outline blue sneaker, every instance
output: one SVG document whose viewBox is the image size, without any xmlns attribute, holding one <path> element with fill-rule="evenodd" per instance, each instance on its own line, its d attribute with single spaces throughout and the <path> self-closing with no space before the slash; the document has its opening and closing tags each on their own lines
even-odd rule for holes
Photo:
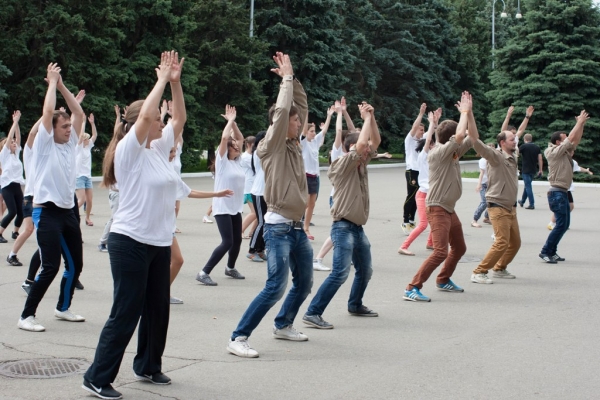
<svg viewBox="0 0 600 400">
<path fill-rule="evenodd" d="M 464 289 L 456 284 L 450 280 L 447 283 L 443 284 L 438 284 L 436 285 L 438 290 L 442 291 L 453 292 L 464 292 Z"/>
<path fill-rule="evenodd" d="M 430 302 L 431 300 L 430 298 L 422 294 L 418 288 L 414 287 L 413 288 L 412 290 L 405 290 L 405 295 L 404 293 L 403 299 L 410 301 L 413 301 L 418 302 L 416 301 Z"/>
</svg>

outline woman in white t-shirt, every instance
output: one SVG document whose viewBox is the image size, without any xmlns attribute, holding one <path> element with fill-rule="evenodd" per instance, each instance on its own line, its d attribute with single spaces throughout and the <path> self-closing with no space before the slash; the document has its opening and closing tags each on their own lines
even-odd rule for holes
<svg viewBox="0 0 600 400">
<path fill-rule="evenodd" d="M 441 113 L 441 108 L 433 112 L 428 112 L 428 118 L 429 126 L 424 138 L 417 141 L 415 161 L 418 172 L 418 189 L 415 196 L 418 216 L 418 225 L 412 229 L 409 235 L 399 248 L 398 253 L 402 255 L 414 256 L 415 254 L 409 250 L 410 246 L 419 235 L 427 228 L 428 224 L 426 209 L 426 198 L 429 188 L 429 172 L 428 153 L 435 145 L 435 132 Z M 433 249 L 432 235 L 430 231 L 427 239 L 426 246 L 427 249 Z"/>
<path fill-rule="evenodd" d="M 4 140 L 0 141 L 0 163 L 2 166 L 2 171 L 0 177 L 0 183 L 2 195 L 8 210 L 7 214 L 0 223 L 0 243 L 5 243 L 8 241 L 3 237 L 3 233 L 13 219 L 15 220 L 12 238 L 16 240 L 19 234 L 19 229 L 23 221 L 23 193 L 21 187 L 24 183 L 23 174 L 23 165 L 19 158 L 21 150 L 21 137 L 18 124 L 20 119 L 21 114 L 18 110 L 13 113 L 13 123 L 8 135 Z"/>
<path fill-rule="evenodd" d="M 77 154 L 76 161 L 77 169 L 76 190 L 76 194 L 79 208 L 85 204 L 85 222 L 87 226 L 93 226 L 93 222 L 90 220 L 90 216 L 92 208 L 93 192 L 93 185 L 91 179 L 92 158 L 91 151 L 94 146 L 97 135 L 97 128 L 96 130 L 94 115 L 91 113 L 88 119 L 92 128 L 92 137 L 87 132 L 80 135 L 76 150 Z"/>
<path fill-rule="evenodd" d="M 119 207 L 115 214 L 108 241 L 109 254 L 114 284 L 113 304 L 109 318 L 101 333 L 93 362 L 84 377 L 83 388 L 95 394 L 109 394 L 115 398 L 121 395 L 110 384 L 115 381 L 127 346 L 139 322 L 137 354 L 132 365 L 137 379 L 159 384 L 168 384 L 172 381 L 161 372 L 162 356 L 166 344 L 170 304 L 170 257 L 175 217 L 174 207 L 181 179 L 177 175 L 168 160 L 169 154 L 186 121 L 186 111 L 180 79 L 183 59 L 179 62 L 177 53 L 172 51 L 161 54 L 161 63 L 156 70 L 158 81 L 146 99 L 134 102 L 126 109 L 124 120 L 117 128 L 125 136 L 115 145 L 112 141 L 105 157 L 104 185 L 108 187 L 118 182 L 119 188 Z M 174 111 L 172 120 L 165 127 L 160 117 L 159 106 L 165 86 L 170 82 Z"/>
<path fill-rule="evenodd" d="M 244 198 L 244 204 L 248 204 L 250 212 L 243 220 L 242 225 L 242 237 L 245 239 L 250 239 L 252 233 L 256 228 L 256 213 L 251 194 L 251 190 L 255 179 L 255 173 L 252 168 L 252 149 L 255 142 L 255 136 L 249 136 L 245 138 L 244 143 L 245 150 L 241 157 L 241 165 L 244 171 L 245 175 Z M 246 236 L 245 232 L 248 227 L 250 227 L 250 234 Z"/>
<path fill-rule="evenodd" d="M 197 275 L 196 279 L 203 284 L 209 286 L 215 286 L 218 284 L 212 280 L 209 274 L 228 252 L 228 259 L 224 274 L 234 279 L 246 279 L 237 270 L 235 266 L 240 250 L 242 239 L 242 222 L 241 213 L 243 209 L 245 174 L 241 166 L 241 149 L 244 138 L 235 122 L 236 114 L 236 108 L 227 105 L 223 117 L 228 121 L 223 131 L 222 138 L 215 156 L 215 177 L 214 188 L 216 192 L 225 189 L 233 189 L 233 196 L 224 198 L 213 198 L 213 214 L 221 236 L 221 243 L 215 249 L 203 269 Z"/>
<path fill-rule="evenodd" d="M 252 203 L 255 208 L 258 223 L 250 239 L 249 249 L 246 257 L 254 262 L 262 262 L 266 260 L 265 247 L 265 243 L 263 235 L 265 221 L 264 220 L 267 209 L 267 205 L 264 197 L 265 183 L 264 172 L 256 150 L 259 144 L 265 137 L 267 131 L 262 131 L 257 134 L 251 150 L 252 157 L 251 162 L 251 166 L 254 176 L 253 184 L 250 191 L 252 199 Z"/>
</svg>

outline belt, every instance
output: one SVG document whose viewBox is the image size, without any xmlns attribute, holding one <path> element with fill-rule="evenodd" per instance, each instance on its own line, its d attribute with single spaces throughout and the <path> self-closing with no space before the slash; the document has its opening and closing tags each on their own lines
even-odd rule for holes
<svg viewBox="0 0 600 400">
<path fill-rule="evenodd" d="M 502 206 L 496 203 L 488 202 L 487 205 L 488 208 L 501 207 L 502 207 Z M 517 206 L 517 203 L 516 203 L 512 206 L 515 207 Z"/>
<path fill-rule="evenodd" d="M 303 222 L 301 221 L 291 221 L 282 223 L 292 227 L 293 229 L 298 230 L 303 230 Z"/>
<path fill-rule="evenodd" d="M 312 174 L 306 173 L 306 176 L 312 178 L 316 178 L 317 176 L 316 174 Z"/>
</svg>

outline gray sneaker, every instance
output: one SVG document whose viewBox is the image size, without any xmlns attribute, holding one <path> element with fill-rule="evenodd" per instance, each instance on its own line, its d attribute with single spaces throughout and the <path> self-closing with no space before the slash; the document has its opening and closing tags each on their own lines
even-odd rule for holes
<svg viewBox="0 0 600 400">
<path fill-rule="evenodd" d="M 515 275 L 512 274 L 506 270 L 493 270 L 493 272 L 492 276 L 495 278 L 511 279 L 515 279 Z"/>
<path fill-rule="evenodd" d="M 170 304 L 181 304 L 185 303 L 181 299 L 176 297 L 170 296 Z"/>
<path fill-rule="evenodd" d="M 237 271 L 238 270 L 234 268 L 232 269 L 226 268 L 225 271 L 225 275 L 230 277 L 234 279 L 245 279 L 245 276 L 244 276 Z"/>
<path fill-rule="evenodd" d="M 320 329 L 332 329 L 335 327 L 334 326 L 326 321 L 319 315 L 304 315 L 303 320 L 302 318 L 303 322 L 304 323 L 310 326 Z"/>
<path fill-rule="evenodd" d="M 217 286 L 217 283 L 212 280 L 209 275 L 205 274 L 202 274 L 202 272 L 199 272 L 196 277 L 196 280 L 203 284 L 207 286 Z"/>
</svg>

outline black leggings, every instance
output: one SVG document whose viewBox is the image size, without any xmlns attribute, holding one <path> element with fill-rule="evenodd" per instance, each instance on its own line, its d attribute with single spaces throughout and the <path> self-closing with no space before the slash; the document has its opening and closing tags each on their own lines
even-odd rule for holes
<svg viewBox="0 0 600 400">
<path fill-rule="evenodd" d="M 222 241 L 219 246 L 217 246 L 203 269 L 206 274 L 210 274 L 212 270 L 221 260 L 228 251 L 229 255 L 227 265 L 230 268 L 235 268 L 235 264 L 239 254 L 242 240 L 242 220 L 241 213 L 237 213 L 236 215 L 224 214 L 214 216 L 216 222 L 222 239 Z"/>
<path fill-rule="evenodd" d="M 407 196 L 404 205 L 404 212 L 403 217 L 404 223 L 414 222 L 416 215 L 417 208 L 415 196 L 419 188 L 418 179 L 419 171 L 408 170 L 405 172 L 405 176 L 407 184 Z"/>
<path fill-rule="evenodd" d="M 249 253 L 257 253 L 264 252 L 265 248 L 265 244 L 263 236 L 264 222 L 264 217 L 267 211 L 267 205 L 264 196 L 256 196 L 252 194 L 252 198 L 253 204 L 255 208 L 255 212 L 257 217 L 258 223 L 255 229 L 251 238 L 249 249 Z"/>
<path fill-rule="evenodd" d="M 23 194 L 20 183 L 12 182 L 10 184 L 2 188 L 1 192 L 7 207 L 8 211 L 7 215 L 1 220 L 0 225 L 2 228 L 6 229 L 12 220 L 15 219 L 15 227 L 20 227 L 23 220 Z"/>
</svg>

